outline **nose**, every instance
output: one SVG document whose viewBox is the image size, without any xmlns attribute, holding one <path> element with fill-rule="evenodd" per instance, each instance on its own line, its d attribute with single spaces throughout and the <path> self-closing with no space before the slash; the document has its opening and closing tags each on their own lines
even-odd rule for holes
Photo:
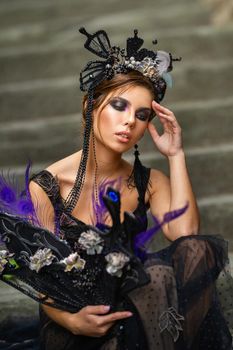
<svg viewBox="0 0 233 350">
<path fill-rule="evenodd" d="M 131 111 L 127 111 L 129 112 L 127 113 L 125 118 L 124 125 L 128 125 L 131 129 L 135 124 L 136 120 L 134 111 L 132 109 Z"/>
</svg>

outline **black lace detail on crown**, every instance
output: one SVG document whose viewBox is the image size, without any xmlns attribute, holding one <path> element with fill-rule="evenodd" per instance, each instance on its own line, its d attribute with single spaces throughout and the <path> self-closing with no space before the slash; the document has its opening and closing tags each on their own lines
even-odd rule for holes
<svg viewBox="0 0 233 350">
<path fill-rule="evenodd" d="M 171 54 L 163 51 L 152 51 L 142 47 L 144 40 L 138 37 L 138 30 L 134 30 L 134 36 L 127 39 L 126 44 L 126 49 L 122 49 L 118 46 L 112 46 L 107 34 L 104 30 L 100 30 L 90 35 L 84 28 L 80 28 L 80 32 L 85 35 L 87 39 L 84 45 L 85 48 L 99 57 L 105 59 L 102 61 L 96 60 L 88 62 L 86 66 L 80 73 L 80 87 L 82 91 L 88 91 L 94 88 L 104 80 L 107 79 L 111 79 L 116 73 L 126 73 L 132 70 L 136 70 L 140 72 L 151 80 L 154 86 L 158 101 L 161 101 L 164 96 L 167 85 L 164 74 L 172 70 L 172 62 L 180 59 L 174 59 Z M 157 44 L 157 40 L 153 40 L 153 44 Z"/>
</svg>

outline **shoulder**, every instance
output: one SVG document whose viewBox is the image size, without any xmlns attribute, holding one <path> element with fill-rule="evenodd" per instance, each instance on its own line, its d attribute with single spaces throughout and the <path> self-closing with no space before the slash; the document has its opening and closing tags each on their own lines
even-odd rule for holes
<svg viewBox="0 0 233 350">
<path fill-rule="evenodd" d="M 150 173 L 150 177 L 149 182 L 150 180 L 151 193 L 152 195 L 158 192 L 165 190 L 169 185 L 169 178 L 161 171 L 157 169 L 151 169 Z"/>
<path fill-rule="evenodd" d="M 36 182 L 32 179 L 29 184 L 29 190 L 32 202 L 38 219 L 41 225 L 51 231 L 53 231 L 54 227 L 54 209 L 51 201 L 46 192 L 40 184 Z"/>
<path fill-rule="evenodd" d="M 60 180 L 67 178 L 67 180 L 71 178 L 73 176 L 72 175 L 76 174 L 80 161 L 81 155 L 81 151 L 72 154 L 48 166 L 45 170 L 46 170 L 51 173 L 54 177 L 56 177 Z"/>
<path fill-rule="evenodd" d="M 50 165 L 45 169 L 50 175 L 53 179 L 55 178 L 60 190 L 63 188 L 68 188 L 72 187 L 75 180 L 77 174 L 77 170 L 79 166 L 81 157 L 81 151 L 72 154 Z"/>
<path fill-rule="evenodd" d="M 74 163 L 77 167 L 78 158 L 79 156 L 77 152 L 48 166 L 47 168 L 31 176 L 31 180 L 29 185 L 29 189 L 32 197 L 37 203 L 49 203 L 54 196 L 55 198 L 59 190 L 60 186 L 60 182 L 72 180 L 72 166 L 74 169 Z"/>
</svg>

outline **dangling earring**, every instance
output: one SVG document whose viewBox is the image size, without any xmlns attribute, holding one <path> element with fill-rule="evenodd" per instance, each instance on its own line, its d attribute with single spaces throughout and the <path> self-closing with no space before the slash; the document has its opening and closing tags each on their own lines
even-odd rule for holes
<svg viewBox="0 0 233 350">
<path fill-rule="evenodd" d="M 131 187 L 135 187 L 136 183 L 139 183 L 140 180 L 139 179 L 141 178 L 142 164 L 139 158 L 140 153 L 139 153 L 138 149 L 138 145 L 136 143 L 134 146 L 135 149 L 134 154 L 135 158 L 132 172 L 129 177 L 127 183 L 129 188 Z"/>
<path fill-rule="evenodd" d="M 135 148 L 134 155 L 135 156 L 134 167 L 133 171 L 134 173 L 134 181 L 139 174 L 141 172 L 142 164 L 139 158 L 140 153 L 139 153 L 138 149 L 138 145 L 136 143 L 134 147 Z"/>
<path fill-rule="evenodd" d="M 134 146 L 135 152 L 134 150 L 135 162 L 137 160 L 138 161 L 139 160 L 139 156 L 140 154 L 138 150 L 138 146 L 136 143 Z"/>
</svg>

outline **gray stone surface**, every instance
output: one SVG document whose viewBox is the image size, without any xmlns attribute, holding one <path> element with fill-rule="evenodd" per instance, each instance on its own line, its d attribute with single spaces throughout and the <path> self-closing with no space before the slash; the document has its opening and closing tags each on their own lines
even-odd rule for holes
<svg viewBox="0 0 233 350">
<path fill-rule="evenodd" d="M 38 319 L 38 303 L 31 299 L 26 296 L 20 292 L 12 288 L 12 287 L 1 281 L 0 282 L 0 301 L 1 299 L 0 306 L 1 304 L 0 313 L 0 325 L 7 320 L 13 320 L 19 316 L 17 315 L 27 315 L 28 318 Z"/>
</svg>

